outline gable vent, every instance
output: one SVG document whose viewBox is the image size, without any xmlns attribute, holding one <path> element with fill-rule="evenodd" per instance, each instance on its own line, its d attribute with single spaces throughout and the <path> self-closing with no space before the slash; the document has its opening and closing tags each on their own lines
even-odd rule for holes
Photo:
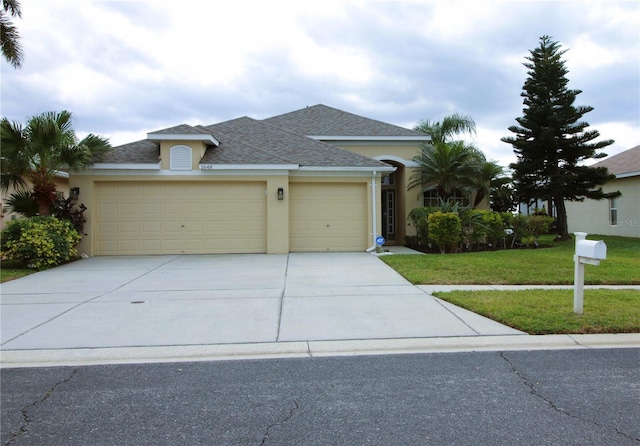
<svg viewBox="0 0 640 446">
<path fill-rule="evenodd" d="M 192 149 L 187 146 L 176 146 L 171 148 L 170 153 L 170 170 L 192 170 Z"/>
</svg>

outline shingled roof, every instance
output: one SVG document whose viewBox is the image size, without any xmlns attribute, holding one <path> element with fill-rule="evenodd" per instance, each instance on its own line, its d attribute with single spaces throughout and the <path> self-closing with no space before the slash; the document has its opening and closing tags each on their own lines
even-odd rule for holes
<svg viewBox="0 0 640 446">
<path fill-rule="evenodd" d="M 109 152 L 100 163 L 117 164 L 155 164 L 159 163 L 160 148 L 159 143 L 146 139 L 114 147 Z"/>
<path fill-rule="evenodd" d="M 306 167 L 363 167 L 380 168 L 389 166 L 385 163 L 338 148 L 332 145 L 320 142 L 288 131 L 270 124 L 247 117 L 244 117 L 208 126 L 202 128 L 217 136 L 221 143 L 218 147 L 209 147 L 200 164 L 296 164 Z"/>
<path fill-rule="evenodd" d="M 195 135 L 201 134 L 206 135 L 211 133 L 198 126 L 193 126 L 186 124 L 181 124 L 169 128 L 148 133 L 148 135 Z"/>
<path fill-rule="evenodd" d="M 609 172 L 618 176 L 631 173 L 635 173 L 640 175 L 640 144 L 630 149 L 607 158 L 593 165 L 592 167 L 607 167 Z"/>
<path fill-rule="evenodd" d="M 367 137 L 398 137 L 429 138 L 425 134 L 383 122 L 350 113 L 321 104 L 265 119 L 264 122 L 274 125 L 305 136 L 320 136 Z"/>
<path fill-rule="evenodd" d="M 423 139 L 429 138 L 422 133 L 349 113 L 323 105 L 318 105 L 264 120 L 243 117 L 207 126 L 193 126 L 184 124 L 148 133 L 148 139 L 114 147 L 102 162 L 109 164 L 155 164 L 159 162 L 160 149 L 157 141 L 164 139 L 201 139 L 210 145 L 199 164 L 223 165 L 227 164 L 242 165 L 254 165 L 293 164 L 305 167 L 344 167 L 379 168 L 389 167 L 388 164 L 342 149 L 308 136 L 357 137 L 372 139 L 398 138 Z"/>
</svg>

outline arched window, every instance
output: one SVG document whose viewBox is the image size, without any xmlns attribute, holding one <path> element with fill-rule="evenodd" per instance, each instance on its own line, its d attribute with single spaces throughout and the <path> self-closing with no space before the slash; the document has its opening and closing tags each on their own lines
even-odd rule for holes
<svg viewBox="0 0 640 446">
<path fill-rule="evenodd" d="M 187 146 L 175 146 L 170 149 L 170 170 L 192 170 L 192 149 Z"/>
</svg>

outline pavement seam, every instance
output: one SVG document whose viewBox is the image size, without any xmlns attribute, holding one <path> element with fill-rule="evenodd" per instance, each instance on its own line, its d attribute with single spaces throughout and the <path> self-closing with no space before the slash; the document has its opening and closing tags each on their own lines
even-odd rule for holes
<svg viewBox="0 0 640 446">
<path fill-rule="evenodd" d="M 480 332 L 476 330 L 471 326 L 463 319 L 455 313 L 452 311 L 437 298 L 431 294 L 425 291 L 423 291 L 424 293 L 428 295 L 432 298 L 443 308 L 457 319 L 460 321 L 477 335 L 480 336 L 481 334 Z"/>
<path fill-rule="evenodd" d="M 32 420 L 28 413 L 30 409 L 34 408 L 48 399 L 56 389 L 59 386 L 70 381 L 70 380 L 76 376 L 80 368 L 76 367 L 68 377 L 56 383 L 46 391 L 44 397 L 22 408 L 21 411 L 23 422 L 18 432 L 13 433 L 10 437 L 5 446 L 9 446 L 13 444 L 15 440 L 29 431 L 29 425 L 31 424 Z"/>
<path fill-rule="evenodd" d="M 640 439 L 632 436 L 621 431 L 615 427 L 600 423 L 574 415 L 568 411 L 559 407 L 552 401 L 544 396 L 535 388 L 535 384 L 519 371 L 510 359 L 505 356 L 505 351 L 499 352 L 500 356 L 509 366 L 516 375 L 529 389 L 531 395 L 542 400 L 554 410 L 557 412 L 584 423 L 590 424 L 595 426 L 613 431 L 631 440 L 640 441 Z"/>
<path fill-rule="evenodd" d="M 174 257 L 146 272 L 112 290 L 105 292 L 94 297 L 81 302 L 45 321 L 1 343 L 0 346 L 8 343 L 30 332 L 35 330 L 44 325 L 68 313 L 81 306 L 89 303 L 95 300 L 115 292 L 132 282 L 142 277 L 175 260 L 179 257 L 174 255 Z"/>
<path fill-rule="evenodd" d="M 282 319 L 283 304 L 286 288 L 288 273 L 289 268 L 290 254 L 287 254 L 287 259 L 285 267 L 285 272 L 282 289 L 279 301 L 278 316 L 276 336 L 275 342 L 279 342 L 280 338 L 281 325 Z"/>
<path fill-rule="evenodd" d="M 567 337 L 577 344 L 576 345 L 589 349 L 592 349 L 593 347 L 584 344 L 575 339 L 571 334 L 567 334 Z"/>
</svg>

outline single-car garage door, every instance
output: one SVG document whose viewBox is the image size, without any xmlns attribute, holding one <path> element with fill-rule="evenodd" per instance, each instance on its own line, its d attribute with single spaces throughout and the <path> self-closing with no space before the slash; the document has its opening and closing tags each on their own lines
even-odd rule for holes
<svg viewBox="0 0 640 446">
<path fill-rule="evenodd" d="M 233 183 L 197 182 L 125 182 L 111 183 L 96 183 L 97 222 L 94 226 L 96 233 L 96 251 L 98 255 L 173 254 L 193 253 L 266 253 L 266 186 L 264 182 Z"/>
<path fill-rule="evenodd" d="M 307 251 L 364 251 L 367 246 L 367 183 L 290 183 L 290 251 L 294 252 Z"/>
</svg>

